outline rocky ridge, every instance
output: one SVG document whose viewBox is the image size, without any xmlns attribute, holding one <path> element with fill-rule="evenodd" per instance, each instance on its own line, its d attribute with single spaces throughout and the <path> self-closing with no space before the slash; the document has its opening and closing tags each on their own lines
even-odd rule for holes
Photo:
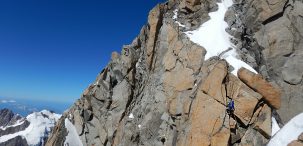
<svg viewBox="0 0 303 146">
<path fill-rule="evenodd" d="M 12 112 L 11 110 L 7 109 L 2 109 L 0 112 L 1 119 L 0 120 L 1 125 L 0 130 L 0 145 L 3 146 L 25 146 L 29 145 L 34 146 L 42 146 L 46 143 L 45 142 L 47 139 L 52 127 L 54 126 L 56 121 L 59 119 L 60 115 L 44 110 L 40 112 L 35 112 L 31 114 L 26 117 L 23 117 L 19 115 Z"/>
<path fill-rule="evenodd" d="M 96 81 L 87 88 L 81 97 L 60 119 L 46 145 L 64 145 L 70 142 L 66 138 L 70 129 L 66 128 L 66 118 L 73 124 L 83 145 L 265 145 L 273 135 L 272 130 L 272 117 L 275 117 L 281 126 L 292 117 L 302 111 L 302 98 L 300 94 L 302 90 L 302 73 L 299 61 L 302 54 L 302 39 L 300 23 L 303 15 L 302 8 L 302 2 L 298 0 L 281 1 L 269 0 L 265 1 L 253 0 L 235 0 L 225 15 L 225 20 L 229 26 L 226 31 L 232 36 L 231 40 L 241 59 L 254 68 L 259 74 L 255 74 L 243 68 L 238 71 L 238 77 L 231 73 L 234 68 L 218 56 L 205 60 L 206 49 L 192 42 L 184 32 L 196 29 L 209 19 L 208 13 L 218 10 L 215 0 L 169 0 L 168 2 L 158 5 L 150 11 L 147 25 L 143 26 L 139 35 L 130 45 L 123 46 L 121 54 L 114 52 L 108 65 L 97 77 Z M 230 115 L 226 111 L 227 102 L 232 99 L 236 102 L 234 114 Z M 177 11 L 178 15 L 174 18 Z"/>
</svg>

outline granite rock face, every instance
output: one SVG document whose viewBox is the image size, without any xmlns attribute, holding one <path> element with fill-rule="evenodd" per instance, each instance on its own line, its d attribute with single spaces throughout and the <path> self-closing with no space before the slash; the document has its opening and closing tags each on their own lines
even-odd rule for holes
<svg viewBox="0 0 303 146">
<path fill-rule="evenodd" d="M 286 122 L 296 115 L 303 111 L 303 97 L 300 95 L 303 90 L 302 73 L 302 57 L 303 51 L 302 46 L 303 18 L 302 20 L 303 13 L 302 8 L 303 4 L 302 1 L 296 0 L 284 1 L 276 1 L 276 12 L 269 16 L 264 15 L 265 19 L 261 19 L 261 24 L 255 27 L 251 27 L 247 22 L 246 28 L 250 33 L 251 40 L 261 48 L 258 49 L 262 59 L 260 60 L 259 71 L 263 76 L 265 78 L 281 87 L 282 90 L 281 107 L 278 111 L 283 122 Z"/>
<path fill-rule="evenodd" d="M 47 145 L 59 145 L 65 143 L 64 135 L 68 134 L 62 121 L 67 118 L 73 123 L 83 145 L 194 145 L 209 145 L 258 144 L 266 144 L 271 133 L 267 131 L 271 126 L 271 110 L 264 108 L 266 104 L 262 102 L 262 96 L 229 72 L 229 65 L 225 60 L 215 59 L 204 61 L 205 49 L 198 47 L 181 34 L 177 33 L 169 21 L 160 28 L 159 36 L 160 42 L 156 48 L 154 56 L 157 60 L 150 60 L 152 66 L 149 70 L 148 54 L 136 42 L 142 42 L 141 38 L 146 35 L 140 35 L 133 43 L 127 47 L 129 53 L 124 53 L 125 49 L 120 55 L 114 55 L 107 68 L 105 68 L 97 78 L 94 84 L 90 85 L 79 100 L 66 112 L 58 123 L 52 135 L 48 141 Z M 226 105 L 231 99 L 235 100 L 236 109 L 234 114 L 227 114 Z M 202 54 L 191 54 L 193 49 Z M 254 134 L 258 134 L 258 139 L 254 139 Z M 231 143 L 230 138 L 238 139 Z M 257 108 L 262 108 L 256 113 Z"/>
<path fill-rule="evenodd" d="M 247 63 L 260 73 L 262 77 L 274 85 L 281 87 L 281 108 L 277 111 L 281 118 L 280 122 L 285 123 L 295 116 L 303 111 L 303 97 L 300 95 L 303 90 L 302 73 L 302 37 L 303 32 L 302 21 L 303 11 L 302 12 L 303 2 L 299 0 L 268 0 L 264 1 L 256 0 L 235 0 L 233 5 L 226 14 L 225 19 L 229 26 L 226 30 L 229 34 L 233 36 L 232 41 L 237 48 L 243 61 Z"/>
<path fill-rule="evenodd" d="M 272 135 L 271 130 L 271 120 L 272 116 L 276 117 L 279 123 L 285 122 L 302 110 L 302 98 L 300 94 L 302 90 L 302 71 L 295 66 L 300 66 L 302 47 L 301 19 L 302 9 L 300 1 L 272 0 L 263 1 L 257 0 L 235 0 L 225 15 L 225 20 L 229 26 L 226 30 L 232 37 L 231 41 L 235 46 L 240 58 L 255 69 L 259 74 L 252 74 L 243 69 L 238 72 L 238 77 L 230 73 L 233 69 L 226 61 L 216 57 L 205 60 L 206 49 L 192 42 L 184 32 L 190 30 L 194 30 L 209 19 L 208 13 L 217 10 L 216 0 L 170 0 L 165 3 L 157 5 L 149 14 L 147 25 L 143 26 L 139 34 L 130 45 L 123 46 L 121 53 L 113 52 L 111 60 L 92 83 L 70 109 L 65 112 L 55 128 L 46 145 L 61 145 L 66 144 L 67 129 L 63 121 L 67 119 L 72 122 L 83 145 L 154 145 L 158 146 L 167 145 L 179 146 L 188 145 L 266 145 Z M 235 100 L 235 111 L 230 115 L 226 110 L 226 106 L 230 100 Z M 294 102 L 294 106 L 288 106 Z M 182 28 L 179 23 L 183 24 Z"/>
</svg>

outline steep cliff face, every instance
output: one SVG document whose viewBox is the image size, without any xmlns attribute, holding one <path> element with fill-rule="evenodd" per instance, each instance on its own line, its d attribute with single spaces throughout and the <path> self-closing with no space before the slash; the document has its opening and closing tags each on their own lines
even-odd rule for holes
<svg viewBox="0 0 303 146">
<path fill-rule="evenodd" d="M 300 95 L 303 87 L 301 66 L 302 55 L 303 10 L 303 5 L 302 1 L 270 0 L 236 0 L 232 1 L 226 0 L 219 1 L 211 0 L 169 0 L 168 2 L 158 5 L 150 11 L 147 25 L 143 26 L 140 33 L 130 45 L 124 45 L 121 54 L 114 52 L 108 65 L 97 77 L 96 81 L 87 88 L 81 97 L 60 119 L 46 145 L 169 145 L 265 145 L 274 134 L 272 130 L 272 117 L 276 118 L 281 126 L 295 115 L 303 111 L 303 99 Z M 230 115 L 226 109 L 228 102 L 233 99 L 235 103 L 235 111 Z M 203 31 L 203 27 L 210 28 Z"/>
</svg>

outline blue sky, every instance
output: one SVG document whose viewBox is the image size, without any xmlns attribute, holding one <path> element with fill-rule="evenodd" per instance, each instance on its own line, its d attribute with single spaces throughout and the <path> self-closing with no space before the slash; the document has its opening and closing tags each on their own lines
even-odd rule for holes
<svg viewBox="0 0 303 146">
<path fill-rule="evenodd" d="M 59 102 L 71 105 L 80 95 L 87 86 L 94 80 L 96 76 L 108 62 L 112 51 L 120 51 L 123 44 L 129 44 L 138 34 L 141 28 L 147 21 L 147 16 L 150 9 L 163 0 L 149 0 L 113 1 L 91 0 L 2 0 L 0 3 L 0 97 L 7 98 L 35 100 L 43 102 Z"/>
</svg>

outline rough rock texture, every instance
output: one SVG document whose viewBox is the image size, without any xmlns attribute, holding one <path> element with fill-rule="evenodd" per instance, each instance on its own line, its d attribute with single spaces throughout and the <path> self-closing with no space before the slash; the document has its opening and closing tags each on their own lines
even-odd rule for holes
<svg viewBox="0 0 303 146">
<path fill-rule="evenodd" d="M 261 75 L 256 74 L 252 72 L 247 69 L 243 68 L 241 68 L 238 72 L 238 76 L 243 82 L 256 91 L 261 94 L 266 101 L 273 107 L 278 110 L 281 106 L 281 93 L 278 89 L 274 87 L 269 83 L 263 79 Z"/>
<path fill-rule="evenodd" d="M 179 3 L 178 7 L 175 8 L 175 10 L 178 10 L 178 16 L 177 20 L 181 22 L 180 23 L 186 26 L 185 28 L 182 28 L 180 29 L 191 30 L 198 28 L 201 24 L 202 23 L 207 21 L 208 20 L 209 20 L 208 12 L 212 12 L 217 10 L 218 8 L 216 4 L 217 1 L 213 0 L 183 0 L 177 1 L 171 0 L 169 2 L 174 4 L 170 4 L 172 5 L 176 5 L 176 3 Z"/>
<path fill-rule="evenodd" d="M 241 80 L 232 75 L 229 75 L 228 78 L 228 83 L 226 88 L 227 90 L 227 97 L 229 97 L 235 101 L 235 109 L 234 113 L 241 121 L 243 123 L 247 126 L 250 122 L 251 121 L 257 105 L 262 97 L 262 96 L 251 89 L 242 82 L 241 81 Z"/>
<path fill-rule="evenodd" d="M 270 107 L 276 108 L 281 115 L 282 121 L 278 119 L 279 124 L 288 119 L 302 110 L 302 98 L 300 94 L 302 90 L 302 75 L 301 68 L 295 70 L 296 66 L 301 66 L 299 62 L 302 48 L 302 35 L 301 28 L 302 9 L 300 1 L 256 0 L 235 0 L 233 5 L 226 14 L 225 19 L 230 27 L 225 30 L 233 36 L 231 40 L 240 55 L 241 59 L 256 69 L 261 74 L 257 75 L 241 70 L 238 78 L 230 73 L 232 69 L 225 60 L 221 60 L 217 56 L 204 61 L 206 52 L 204 48 L 190 41 L 183 32 L 187 30 L 193 30 L 209 19 L 208 13 L 217 10 L 216 0 L 170 0 L 165 3 L 157 5 L 149 14 L 147 25 L 143 26 L 139 34 L 130 45 L 123 46 L 121 53 L 113 53 L 111 60 L 105 69 L 97 76 L 96 81 L 85 90 L 80 98 L 63 116 L 48 140 L 47 145 L 62 145 L 67 134 L 64 121 L 67 117 L 73 123 L 81 140 L 84 145 L 153 145 L 157 146 L 166 145 L 180 146 L 190 145 L 266 145 L 271 135 L 271 115 L 278 117 L 275 110 Z M 233 114 L 227 114 L 226 105 L 232 98 L 235 102 L 235 110 Z M 275 83 L 283 88 L 281 92 L 277 89 Z M 176 21 L 186 26 L 181 28 Z M 278 99 L 282 92 L 282 101 Z M 177 11 L 177 17 L 173 19 Z M 293 107 L 288 106 L 295 103 Z"/>
<path fill-rule="evenodd" d="M 0 145 L 7 146 L 28 146 L 26 139 L 20 136 L 18 136 L 5 142 L 0 144 Z"/>
<path fill-rule="evenodd" d="M 4 108 L 5 109 L 1 109 L 0 112 L 0 127 L 4 127 L 12 125 L 17 122 L 17 121 L 22 119 L 22 117 L 20 115 L 16 114 L 14 114 L 11 110 Z"/>
<path fill-rule="evenodd" d="M 299 141 L 294 141 L 289 144 L 286 146 L 303 146 L 303 143 Z"/>
<path fill-rule="evenodd" d="M 227 145 L 230 137 L 229 124 L 228 122 L 229 118 L 225 111 L 225 106 L 215 101 L 216 100 L 200 91 L 199 90 L 192 106 L 192 112 L 191 116 L 190 121 L 191 128 L 188 134 L 187 141 L 186 145 L 222 145 Z M 213 112 L 208 112 L 211 111 Z M 207 125 L 209 126 L 204 126 Z"/>
<path fill-rule="evenodd" d="M 67 136 L 67 132 L 65 127 L 64 126 L 64 120 L 59 120 L 57 124 L 53 129 L 52 132 L 53 134 L 48 137 L 48 140 L 46 144 L 44 145 L 47 146 L 60 146 L 64 145 L 65 137 Z M 53 137 L 56 136 L 56 138 Z"/>
<path fill-rule="evenodd" d="M 271 123 L 267 124 L 271 119 L 271 109 L 262 102 L 262 96 L 247 86 L 239 79 L 227 71 L 229 67 L 225 60 L 213 59 L 200 64 L 199 70 L 195 73 L 192 69 L 187 68 L 189 62 L 181 52 L 188 50 L 188 48 L 182 48 L 176 55 L 176 62 L 173 69 L 169 70 L 165 69 L 161 61 L 160 66 L 155 65 L 156 74 L 151 74 L 150 78 L 155 80 L 144 80 L 142 88 L 142 81 L 135 78 L 143 75 L 132 77 L 133 81 L 129 80 L 126 74 L 124 79 L 114 82 L 113 79 L 117 79 L 109 69 L 105 69 L 97 78 L 96 83 L 88 88 L 89 91 L 85 91 L 82 97 L 63 117 L 55 129 L 52 135 L 48 141 L 47 145 L 59 145 L 64 143 L 65 128 L 62 122 L 66 117 L 74 123 L 80 138 L 84 145 L 193 145 L 235 145 L 239 144 L 264 145 L 270 136 Z M 227 114 L 226 109 L 227 101 L 234 99 L 236 108 L 234 114 Z M 96 94 L 95 88 L 105 88 L 105 85 L 110 85 L 105 89 L 110 89 L 110 97 L 103 97 L 107 95 L 102 93 Z M 157 55 L 162 55 L 162 59 L 166 57 L 168 53 L 175 53 L 168 50 L 166 53 Z M 137 62 L 138 71 L 140 66 L 146 66 Z M 186 83 L 180 86 L 175 82 Z M 187 77 L 178 79 L 178 75 Z M 171 76 L 175 76 L 175 80 L 171 80 Z M 118 62 L 118 60 L 112 60 L 112 62 Z M 105 82 L 108 78 L 110 82 Z M 161 71 L 160 75 L 156 73 Z"/>
<path fill-rule="evenodd" d="M 238 16 L 240 16 L 241 27 L 237 31 L 242 33 L 238 40 L 240 45 L 238 45 L 243 55 L 247 62 L 251 62 L 263 77 L 271 82 L 280 86 L 282 90 L 281 107 L 278 111 L 281 118 L 284 123 L 303 111 L 303 99 L 301 95 L 303 90 L 302 73 L 302 61 L 303 51 L 302 47 L 303 41 L 303 26 L 302 28 L 303 20 L 303 10 L 302 12 L 303 2 L 299 0 L 288 0 L 290 1 L 282 0 L 278 1 L 274 0 L 261 1 L 253 0 L 238 0 L 238 5 L 233 6 L 240 9 L 233 9 Z"/>
<path fill-rule="evenodd" d="M 303 133 L 299 135 L 297 140 L 295 140 L 288 144 L 288 146 L 303 146 Z"/>
<path fill-rule="evenodd" d="M 6 135 L 13 134 L 17 132 L 22 131 L 28 127 L 30 123 L 23 117 L 18 114 L 13 113 L 11 110 L 5 108 L 0 110 L 0 137 Z M 17 123 L 23 123 L 21 124 L 17 124 L 19 125 L 15 126 Z"/>
<path fill-rule="evenodd" d="M 234 37 L 231 40 L 238 50 L 242 59 L 253 67 L 261 74 L 263 78 L 280 87 L 282 91 L 281 103 L 281 107 L 278 111 L 281 118 L 280 123 L 289 121 L 293 117 L 303 111 L 303 97 L 300 95 L 303 90 L 302 73 L 302 61 L 303 51 L 302 47 L 303 29 L 302 25 L 303 23 L 303 10 L 302 12 L 303 2 L 299 0 L 267 0 L 263 1 L 257 0 L 235 0 L 233 6 L 229 8 L 225 18 L 226 22 L 229 24 L 229 28 L 225 30 Z"/>
</svg>

